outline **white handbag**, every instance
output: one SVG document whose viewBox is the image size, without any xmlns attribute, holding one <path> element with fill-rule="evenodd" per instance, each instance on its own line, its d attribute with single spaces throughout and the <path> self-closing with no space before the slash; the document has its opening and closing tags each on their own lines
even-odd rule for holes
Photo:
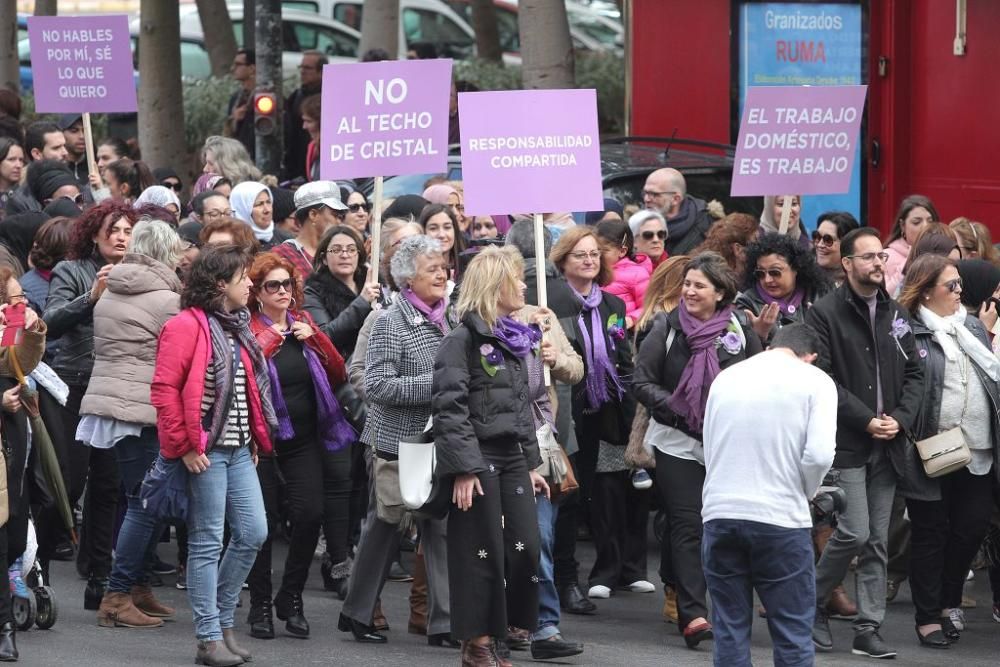
<svg viewBox="0 0 1000 667">
<path fill-rule="evenodd" d="M 399 483 L 403 504 L 416 515 L 428 518 L 443 518 L 449 509 L 451 484 L 435 477 L 436 461 L 435 446 L 432 435 L 432 423 L 430 418 L 424 431 L 420 436 L 408 441 L 399 441 L 398 457 Z"/>
</svg>

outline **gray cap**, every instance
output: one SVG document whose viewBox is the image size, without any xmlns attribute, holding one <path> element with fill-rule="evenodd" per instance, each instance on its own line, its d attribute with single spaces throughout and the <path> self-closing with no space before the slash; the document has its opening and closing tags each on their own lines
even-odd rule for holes
<svg viewBox="0 0 1000 667">
<path fill-rule="evenodd" d="M 302 185 L 294 193 L 295 212 L 321 204 L 338 211 L 346 211 L 348 207 L 341 200 L 340 187 L 333 181 L 314 181 Z"/>
</svg>

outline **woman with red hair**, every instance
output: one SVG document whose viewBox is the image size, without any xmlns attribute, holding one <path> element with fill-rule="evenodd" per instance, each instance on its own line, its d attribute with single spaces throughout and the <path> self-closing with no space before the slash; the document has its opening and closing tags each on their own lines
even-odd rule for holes
<svg viewBox="0 0 1000 667">
<path fill-rule="evenodd" d="M 249 305 L 252 313 L 251 328 L 267 359 L 271 397 L 278 421 L 273 458 L 262 458 L 258 470 L 269 527 L 276 525 L 278 502 L 278 478 L 283 479 L 292 530 L 281 585 L 274 599 L 274 610 L 290 635 L 308 638 L 310 627 L 303 614 L 302 593 L 323 522 L 329 547 L 336 563 L 347 562 L 351 458 L 350 446 L 358 436 L 348 423 L 332 391 L 346 380 L 345 362 L 332 343 L 303 309 L 302 278 L 292 263 L 271 251 L 257 256 L 248 274 L 252 285 Z M 271 615 L 271 552 L 270 539 L 262 547 L 248 581 L 252 601 L 249 614 L 250 634 L 258 638 L 273 638 L 274 630 Z"/>
</svg>

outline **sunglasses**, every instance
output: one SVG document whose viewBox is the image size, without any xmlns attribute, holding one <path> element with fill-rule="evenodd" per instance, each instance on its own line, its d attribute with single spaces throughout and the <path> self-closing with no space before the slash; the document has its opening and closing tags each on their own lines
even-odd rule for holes
<svg viewBox="0 0 1000 667">
<path fill-rule="evenodd" d="M 293 284 L 291 279 L 286 279 L 281 281 L 275 280 L 266 281 L 262 284 L 263 290 L 269 294 L 276 294 L 282 289 L 287 292 L 291 292 L 292 284 Z"/>
<path fill-rule="evenodd" d="M 770 277 L 774 279 L 779 279 L 782 277 L 784 270 L 782 269 L 776 269 L 772 268 L 767 270 L 758 269 L 754 271 L 754 277 L 758 280 L 762 280 L 766 277 Z"/>
<path fill-rule="evenodd" d="M 660 230 L 656 231 L 644 231 L 641 235 L 644 240 L 649 241 L 653 240 L 655 236 L 655 238 L 661 241 L 667 239 L 667 232 L 664 230 Z"/>
<path fill-rule="evenodd" d="M 361 211 L 369 212 L 370 208 L 369 204 L 359 203 L 349 204 L 347 209 L 352 213 L 357 213 Z"/>
<path fill-rule="evenodd" d="M 818 232 L 814 232 L 812 235 L 812 240 L 815 245 L 819 245 L 832 246 L 839 241 L 838 239 L 830 235 L 826 234 L 822 234 Z"/>
<path fill-rule="evenodd" d="M 181 183 L 177 182 L 163 182 L 162 185 L 175 191 L 178 192 L 182 191 L 183 187 Z"/>
<path fill-rule="evenodd" d="M 961 291 L 963 285 L 962 281 L 959 277 L 958 279 L 954 279 L 941 284 L 941 286 L 946 287 L 950 293 L 955 293 Z"/>
</svg>

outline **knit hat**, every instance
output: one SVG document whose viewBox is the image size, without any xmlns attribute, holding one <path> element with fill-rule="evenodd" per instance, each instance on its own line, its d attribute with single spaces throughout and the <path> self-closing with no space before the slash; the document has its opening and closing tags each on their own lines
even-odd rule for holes
<svg viewBox="0 0 1000 667">
<path fill-rule="evenodd" d="M 962 291 L 960 296 L 962 304 L 975 309 L 978 312 L 984 302 L 990 298 L 1000 283 L 1000 269 L 984 259 L 968 259 L 957 262 L 957 268 L 962 281 Z"/>
<path fill-rule="evenodd" d="M 273 218 L 275 222 L 279 222 L 283 221 L 294 213 L 296 209 L 294 201 L 294 194 L 291 190 L 277 187 L 272 187 L 271 191 L 273 199 Z"/>
<path fill-rule="evenodd" d="M 50 169 L 38 175 L 35 188 L 36 199 L 41 203 L 48 199 L 51 199 L 56 191 L 65 186 L 72 185 L 79 187 L 79 182 L 68 169 Z"/>
</svg>

